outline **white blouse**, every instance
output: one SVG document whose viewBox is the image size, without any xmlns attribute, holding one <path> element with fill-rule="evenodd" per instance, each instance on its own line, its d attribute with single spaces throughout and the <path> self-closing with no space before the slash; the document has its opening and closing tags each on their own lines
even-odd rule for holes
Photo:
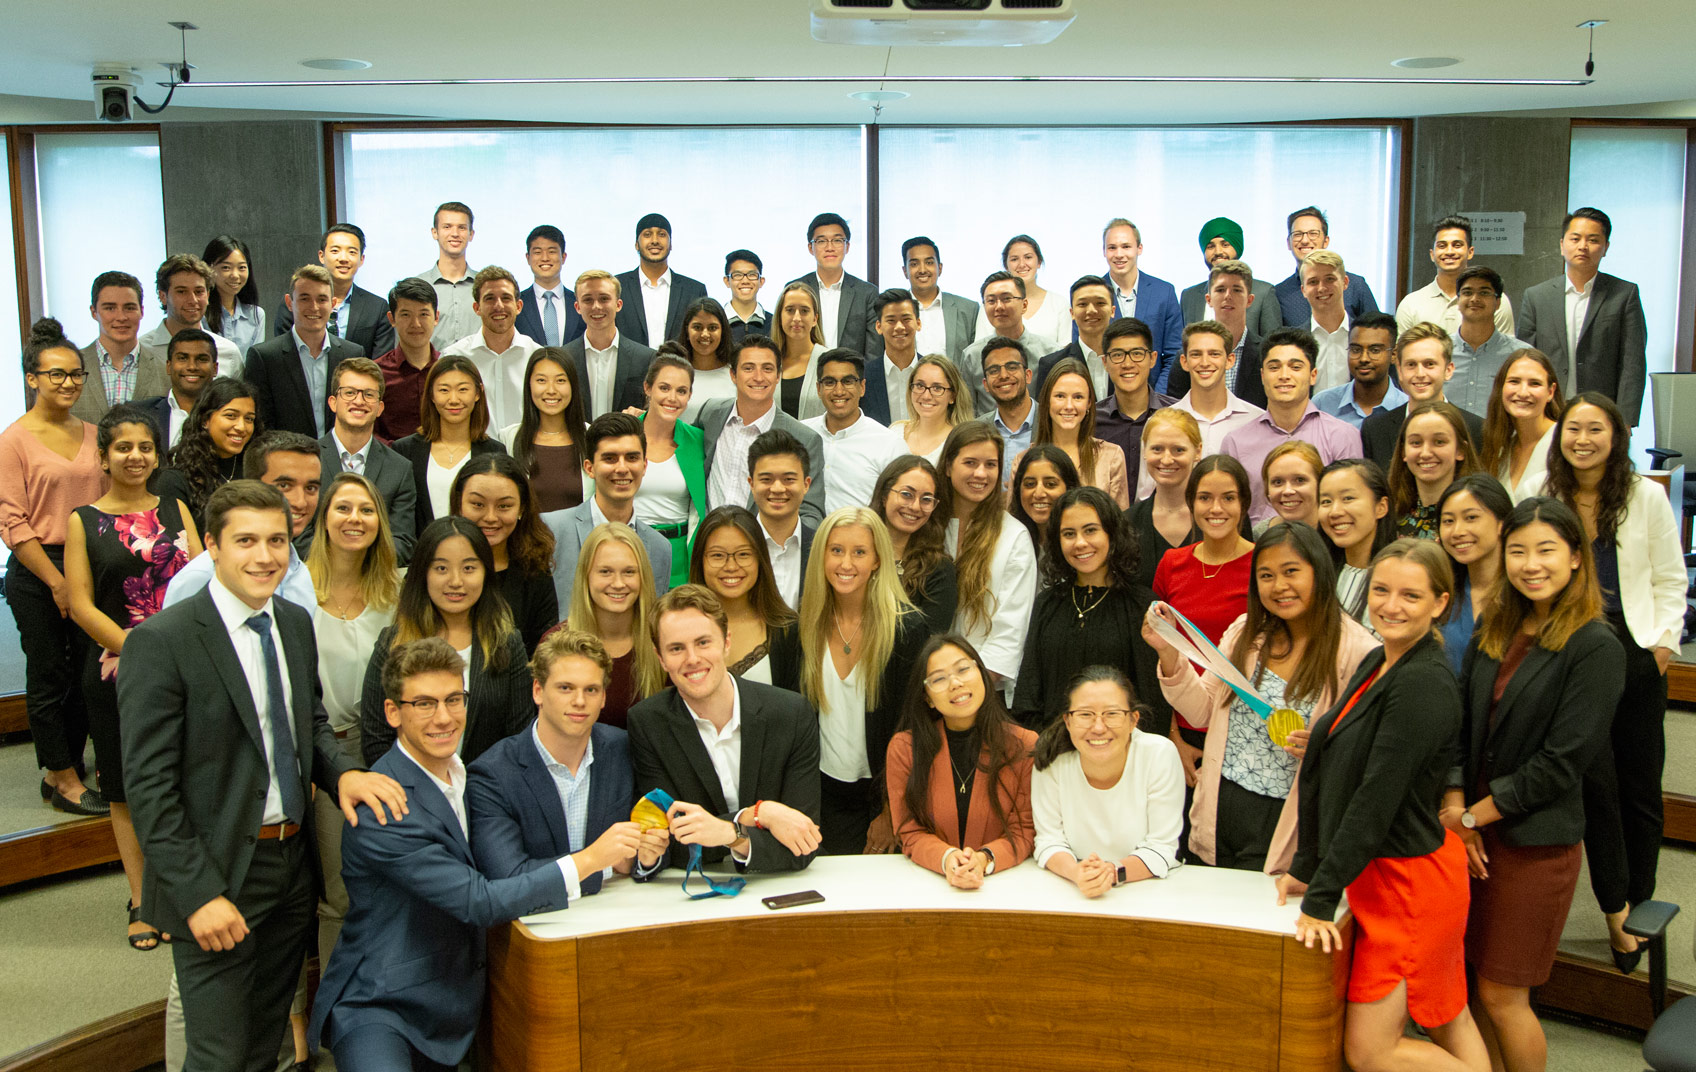
<svg viewBox="0 0 1696 1072">
<path fill-rule="evenodd" d="M 968 627 L 966 609 L 969 593 L 960 592 L 960 606 L 953 627 L 976 648 L 986 667 L 1004 678 L 1007 693 L 1011 695 L 1023 655 L 1024 645 L 1038 584 L 1037 562 L 1030 536 L 1024 526 L 1007 516 L 1002 519 L 1001 531 L 993 553 L 989 580 L 991 613 L 989 622 Z M 950 520 L 946 526 L 945 547 L 949 555 L 958 558 L 959 520 Z"/>
<path fill-rule="evenodd" d="M 1510 482 L 1511 457 L 1497 475 L 1506 488 L 1515 505 L 1527 498 L 1543 494 L 1548 475 L 1548 457 L 1550 449 L 1555 442 L 1559 427 L 1558 423 L 1551 426 L 1538 441 L 1522 475 L 1517 482 Z"/>
<path fill-rule="evenodd" d="M 670 458 L 662 462 L 650 460 L 633 503 L 636 518 L 652 525 L 674 525 L 689 520 L 693 503 L 675 451 Z"/>
<path fill-rule="evenodd" d="M 704 404 L 715 399 L 725 398 L 734 399 L 736 394 L 729 367 L 719 369 L 695 371 L 690 398 L 681 420 L 692 422 Z"/>
<path fill-rule="evenodd" d="M 838 781 L 850 783 L 871 777 L 865 733 L 866 704 L 862 670 L 864 662 L 857 664 L 846 679 L 840 678 L 828 646 L 822 656 L 821 678 L 823 699 L 819 712 L 820 752 L 820 772 Z"/>
<path fill-rule="evenodd" d="M 1046 768 L 1032 772 L 1031 798 L 1035 832 L 1035 858 L 1039 868 L 1057 853 L 1069 853 L 1079 861 L 1094 853 L 1113 863 L 1135 855 L 1156 878 L 1164 877 L 1180 863 L 1178 849 L 1181 832 L 1185 781 L 1177 749 L 1169 739 L 1133 728 L 1123 773 L 1113 787 L 1099 790 L 1088 783 L 1077 751 L 1064 753 Z"/>
<path fill-rule="evenodd" d="M 451 467 L 442 467 L 436 460 L 432 452 L 427 460 L 426 469 L 426 484 L 434 517 L 439 518 L 450 516 L 452 512 L 450 506 L 452 485 L 458 473 L 470 456 L 470 451 Z"/>
<path fill-rule="evenodd" d="M 324 706 L 333 730 L 340 732 L 357 725 L 359 720 L 363 680 L 380 632 L 393 623 L 395 608 L 380 610 L 367 606 L 359 616 L 350 620 L 340 619 L 319 605 L 312 611 L 318 658 L 318 667 Z"/>
</svg>

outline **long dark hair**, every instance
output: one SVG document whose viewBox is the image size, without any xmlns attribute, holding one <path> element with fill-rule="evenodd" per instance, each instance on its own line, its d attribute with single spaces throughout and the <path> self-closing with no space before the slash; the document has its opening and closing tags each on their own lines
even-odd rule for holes
<svg viewBox="0 0 1696 1072">
<path fill-rule="evenodd" d="M 1023 453 L 1015 467 L 1010 487 L 1010 514 L 1027 529 L 1036 548 L 1043 549 L 1047 547 L 1046 538 L 1024 507 L 1020 490 L 1028 468 L 1036 462 L 1047 462 L 1054 465 L 1060 478 L 1068 491 L 1080 487 L 1082 482 L 1076 466 L 1062 449 L 1052 443 L 1034 444 Z"/>
<path fill-rule="evenodd" d="M 1324 478 L 1338 472 L 1355 471 L 1376 500 L 1387 500 L 1385 515 L 1378 519 L 1371 544 L 1371 554 L 1375 556 L 1381 549 L 1396 539 L 1396 520 L 1389 480 L 1381 467 L 1373 460 L 1362 458 L 1344 458 L 1323 466 L 1317 485 L 1322 488 Z M 1345 552 L 1334 544 L 1321 526 L 1320 534 L 1330 548 L 1333 565 L 1340 570 L 1345 561 Z"/>
<path fill-rule="evenodd" d="M 1139 724 L 1143 717 L 1152 714 L 1152 708 L 1139 701 L 1135 688 L 1123 671 L 1115 667 L 1097 664 L 1083 668 L 1068 682 L 1064 691 L 1067 698 L 1066 711 L 1071 707 L 1071 697 L 1080 687 L 1099 682 L 1110 682 L 1125 692 L 1129 708 L 1137 717 Z M 1055 719 L 1040 733 L 1034 752 L 1034 770 L 1044 770 L 1066 753 L 1077 750 L 1063 714 Z"/>
<path fill-rule="evenodd" d="M 1538 645 L 1550 651 L 1559 651 L 1582 626 L 1601 617 L 1604 606 L 1596 578 L 1591 546 L 1576 512 L 1558 499 L 1541 495 L 1522 500 L 1513 508 L 1502 528 L 1502 548 L 1514 533 L 1536 522 L 1546 523 L 1580 560 L 1567 585 L 1554 596 L 1548 617 L 1535 636 Z M 1532 611 L 1532 602 L 1510 583 L 1504 564 L 1486 599 L 1486 610 L 1479 620 L 1476 635 L 1481 652 L 1501 661 L 1514 637 L 1518 635 Z"/>
<path fill-rule="evenodd" d="M 472 382 L 477 393 L 470 417 L 468 432 L 471 443 L 475 443 L 486 439 L 490 416 L 485 383 L 477 367 L 469 358 L 457 355 L 443 355 L 432 365 L 427 373 L 419 404 L 420 423 L 418 432 L 428 443 L 434 443 L 441 439 L 442 423 L 439 412 L 433 400 L 433 387 L 445 374 L 456 372 L 466 375 Z"/>
<path fill-rule="evenodd" d="M 921 528 L 909 536 L 899 565 L 902 586 L 910 598 L 915 598 L 922 592 L 932 570 L 948 557 L 945 546 L 946 520 L 941 510 L 941 479 L 936 469 L 927 459 L 915 454 L 903 454 L 887 464 L 879 476 L 873 491 L 870 507 L 887 526 L 889 522 L 885 506 L 895 484 L 903 476 L 915 469 L 922 471 L 932 480 L 936 503 L 929 518 Z"/>
<path fill-rule="evenodd" d="M 1417 485 L 1405 458 L 1405 441 L 1407 430 L 1415 418 L 1433 414 L 1446 421 L 1455 440 L 1458 457 L 1453 466 L 1451 480 L 1468 475 L 1477 470 L 1474 445 L 1471 440 L 1469 429 L 1459 408 L 1446 401 L 1429 400 L 1410 404 L 1395 443 L 1389 478 L 1393 504 L 1391 512 L 1399 516 L 1407 514 L 1421 506 Z"/>
<path fill-rule="evenodd" d="M 1529 360 L 1539 365 L 1554 390 L 1544 409 L 1544 415 L 1551 420 L 1558 420 L 1562 405 L 1561 374 L 1550 359 L 1540 351 L 1527 347 L 1511 353 L 1498 369 L 1493 379 L 1479 451 L 1479 467 L 1493 473 L 1502 472 L 1506 467 L 1518 437 L 1517 423 L 1507 412 L 1502 397 L 1506 380 L 1513 365 L 1522 360 Z"/>
<path fill-rule="evenodd" d="M 1005 491 L 997 479 L 986 498 L 976 504 L 958 528 L 955 558 L 961 620 L 973 628 L 988 625 L 999 607 L 999 599 L 993 589 L 993 557 L 1006 516 Z M 942 476 L 937 509 L 949 520 L 954 516 L 952 475 L 952 464 L 966 448 L 984 442 L 993 442 L 996 454 L 996 472 L 1003 471 L 1005 463 L 1005 440 L 989 421 L 973 420 L 955 426 L 945 439 L 937 467 Z"/>
<path fill-rule="evenodd" d="M 689 570 L 690 582 L 708 588 L 704 578 L 704 557 L 709 537 L 720 527 L 734 527 L 747 539 L 754 551 L 758 575 L 747 597 L 749 604 L 764 621 L 768 629 L 782 629 L 795 621 L 796 616 L 778 591 L 774 572 L 766 546 L 764 533 L 755 515 L 743 506 L 727 505 L 713 509 L 702 520 L 694 537 Z"/>
<path fill-rule="evenodd" d="M 249 271 L 248 279 L 236 296 L 236 300 L 239 305 L 259 306 L 260 299 L 252 255 L 246 243 L 240 239 L 226 234 L 220 234 L 209 241 L 201 257 L 207 266 L 214 267 L 232 253 L 239 252 L 247 263 Z M 224 313 L 221 294 L 214 288 L 205 316 L 205 322 L 212 332 L 222 334 L 224 330 L 222 322 Z"/>
<path fill-rule="evenodd" d="M 1576 511 L 1575 495 L 1579 489 L 1578 477 L 1561 448 L 1564 424 L 1575 407 L 1586 404 L 1600 409 L 1611 426 L 1611 445 L 1597 489 L 1595 527 L 1599 537 L 1612 541 L 1628 509 L 1633 485 L 1638 478 L 1630 458 L 1630 428 L 1617 404 L 1605 395 L 1594 391 L 1586 391 L 1574 396 L 1565 403 L 1557 423 L 1557 439 L 1551 446 L 1548 462 L 1548 493 Z"/>
<path fill-rule="evenodd" d="M 1080 474 L 1088 483 L 1096 480 L 1096 394 L 1092 377 L 1083 362 L 1074 358 L 1067 358 L 1054 365 L 1042 385 L 1037 405 L 1037 418 L 1032 439 L 1033 444 L 1051 444 L 1054 440 L 1054 422 L 1051 399 L 1061 377 L 1065 375 L 1076 375 L 1085 383 L 1088 403 L 1076 434 Z"/>
<path fill-rule="evenodd" d="M 1194 526 L 1195 501 L 1200 479 L 1213 472 L 1222 472 L 1231 477 L 1237 486 L 1240 506 L 1239 533 L 1245 539 L 1253 539 L 1250 512 L 1252 501 L 1251 485 L 1246 469 L 1233 457 L 1223 454 L 1214 454 L 1202 458 L 1192 469 L 1185 490 L 1185 502 L 1190 511 Z"/>
<path fill-rule="evenodd" d="M 245 443 L 241 457 L 265 430 L 258 409 L 255 389 L 247 382 L 230 377 L 217 377 L 210 382 L 196 400 L 184 423 L 177 444 L 169 451 L 169 467 L 181 472 L 187 485 L 188 497 L 186 504 L 194 516 L 200 516 L 211 493 L 224 482 L 219 466 L 229 464 L 220 459 L 213 447 L 207 428 L 210 417 L 237 399 L 246 398 L 255 402 L 255 420 L 253 433 Z"/>
<path fill-rule="evenodd" d="M 1287 651 L 1294 641 L 1287 622 L 1266 609 L 1258 594 L 1258 566 L 1263 554 L 1276 547 L 1289 546 L 1313 569 L 1314 578 L 1312 597 L 1304 616 L 1308 628 L 1306 645 L 1296 671 L 1287 682 L 1284 695 L 1289 703 L 1318 698 L 1327 687 L 1339 684 L 1337 655 L 1342 633 L 1342 609 L 1336 597 L 1336 574 L 1324 541 L 1312 527 L 1300 522 L 1276 522 L 1267 528 L 1255 543 L 1251 561 L 1251 576 L 1245 627 L 1239 632 L 1230 655 L 1232 663 L 1259 686 L 1267 661 L 1279 651 Z M 1254 668 L 1247 661 L 1258 646 Z"/>
<path fill-rule="evenodd" d="M 679 342 L 693 367 L 694 350 L 688 336 L 688 325 L 697 314 L 705 313 L 718 320 L 721 328 L 720 340 L 715 355 L 721 368 L 732 368 L 734 357 L 728 318 L 721 303 L 710 297 L 703 296 L 691 302 L 685 309 L 680 322 L 679 332 L 672 341 Z"/>
<path fill-rule="evenodd" d="M 1513 503 L 1510 495 L 1499 480 L 1493 474 L 1481 470 L 1455 480 L 1448 486 L 1440 497 L 1437 504 L 1440 527 L 1442 513 L 1447 503 L 1453 496 L 1464 492 L 1470 495 L 1500 523 L 1504 523 L 1513 510 Z M 1466 577 L 1470 583 L 1469 569 L 1453 559 L 1451 554 L 1450 559 L 1451 568 L 1457 578 Z M 1498 547 L 1495 553 L 1499 562 L 1501 555 L 1498 536 Z"/>
<path fill-rule="evenodd" d="M 1047 530 L 1042 569 L 1049 585 L 1074 584 L 1078 579 L 1077 571 L 1064 557 L 1060 532 L 1060 518 L 1065 509 L 1075 506 L 1089 507 L 1095 512 L 1109 540 L 1107 560 L 1107 583 L 1114 587 L 1127 588 L 1135 584 L 1140 563 L 1140 548 L 1125 519 L 1125 515 L 1105 492 L 1088 485 L 1070 489 L 1061 496 L 1052 510 Z"/>
<path fill-rule="evenodd" d="M 945 646 L 954 646 L 975 664 L 984 684 L 984 700 L 972 729 L 979 743 L 977 768 L 988 780 L 991 809 L 998 822 L 1004 826 L 1011 799 L 1003 801 L 999 776 L 1008 763 L 1018 758 L 1021 744 L 1012 731 L 1014 725 L 977 650 L 964 637 L 956 633 L 932 635 L 916 657 L 897 733 L 908 732 L 912 742 L 912 764 L 902 796 L 908 812 L 925 828 L 937 829 L 929 798 L 929 783 L 932 764 L 944 747 L 940 716 L 927 702 L 928 691 L 924 684 L 930 657 Z"/>
<path fill-rule="evenodd" d="M 507 539 L 509 563 L 527 577 L 539 577 L 553 573 L 555 539 L 549 527 L 541 521 L 528 477 L 515 459 L 505 454 L 491 452 L 467 458 L 456 475 L 450 489 L 450 514 L 459 515 L 465 486 L 473 476 L 490 475 L 510 480 L 517 489 L 520 511 L 513 533 Z"/>
<path fill-rule="evenodd" d="M 506 667 L 506 640 L 515 628 L 510 608 L 496 583 L 492 550 L 480 528 L 463 517 L 449 516 L 434 520 L 421 531 L 415 544 L 396 608 L 391 647 L 439 635 L 444 627 L 441 616 L 429 596 L 427 585 L 430 563 L 442 543 L 456 536 L 466 538 L 485 569 L 482 593 L 471 609 L 470 621 L 475 642 L 481 649 L 486 668 L 499 670 Z"/>
<path fill-rule="evenodd" d="M 586 426 L 584 398 L 576 364 L 562 348 L 542 347 L 531 354 L 524 371 L 521 420 L 514 438 L 512 455 L 524 473 L 530 476 L 537 476 L 538 468 L 533 442 L 541 423 L 541 414 L 531 394 L 530 380 L 538 364 L 544 360 L 552 361 L 564 371 L 568 378 L 570 398 L 562 415 L 566 432 L 581 461 Z"/>
</svg>

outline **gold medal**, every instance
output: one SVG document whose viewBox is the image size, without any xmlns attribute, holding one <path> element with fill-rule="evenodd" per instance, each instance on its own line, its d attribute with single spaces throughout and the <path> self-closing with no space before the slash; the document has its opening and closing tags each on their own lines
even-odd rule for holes
<svg viewBox="0 0 1696 1072">
<path fill-rule="evenodd" d="M 1305 720 L 1296 710 L 1289 708 L 1280 708 L 1272 712 L 1266 723 L 1268 733 L 1273 743 L 1282 748 L 1287 746 L 1289 735 L 1305 728 Z"/>
<path fill-rule="evenodd" d="M 669 827 L 668 815 L 654 801 L 644 796 L 633 806 L 630 819 L 645 830 L 659 828 L 664 829 Z"/>
</svg>

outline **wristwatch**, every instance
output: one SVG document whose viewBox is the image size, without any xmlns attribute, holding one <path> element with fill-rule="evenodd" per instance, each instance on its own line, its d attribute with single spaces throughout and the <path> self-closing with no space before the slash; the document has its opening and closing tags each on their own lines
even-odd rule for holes
<svg viewBox="0 0 1696 1072">
<path fill-rule="evenodd" d="M 1475 829 L 1477 825 L 1477 820 L 1473 813 L 1468 809 L 1463 811 L 1460 817 L 1460 823 L 1463 828 L 1470 830 Z"/>
<path fill-rule="evenodd" d="M 735 839 L 739 840 L 744 839 L 751 839 L 751 835 L 750 830 L 733 817 L 730 821 L 734 831 Z"/>
<path fill-rule="evenodd" d="M 1114 886 L 1127 883 L 1128 877 L 1126 866 L 1121 863 L 1116 866 Z"/>
</svg>

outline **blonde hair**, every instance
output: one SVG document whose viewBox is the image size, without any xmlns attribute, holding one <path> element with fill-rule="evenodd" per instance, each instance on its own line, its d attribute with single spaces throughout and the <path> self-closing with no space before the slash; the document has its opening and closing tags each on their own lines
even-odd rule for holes
<svg viewBox="0 0 1696 1072">
<path fill-rule="evenodd" d="M 333 286 L 333 278 L 327 268 L 318 264 L 309 264 L 296 269 L 291 276 L 290 283 L 290 292 L 292 293 L 295 284 L 303 279 L 327 286 Z"/>
<path fill-rule="evenodd" d="M 955 363 L 939 353 L 919 357 L 912 367 L 912 371 L 908 378 L 907 401 L 908 407 L 907 420 L 916 421 L 911 408 L 913 381 L 920 369 L 926 366 L 934 366 L 941 372 L 953 392 L 953 399 L 946 413 L 946 420 L 950 428 L 956 427 L 965 422 L 974 419 L 974 408 L 973 397 Z"/>
<path fill-rule="evenodd" d="M 810 301 L 814 314 L 815 321 L 809 335 L 809 342 L 814 345 L 823 346 L 825 342 L 821 324 L 823 316 L 822 303 L 818 294 L 811 285 L 801 280 L 796 280 L 784 286 L 771 314 L 771 319 L 775 322 L 778 318 L 789 294 L 798 291 L 804 293 Z M 787 350 L 788 336 L 781 326 L 774 323 L 776 333 L 772 338 L 775 343 Z"/>
<path fill-rule="evenodd" d="M 1141 438 L 1145 446 L 1154 431 L 1167 426 L 1171 426 L 1185 437 L 1199 454 L 1203 446 L 1203 439 L 1198 423 L 1192 414 L 1173 405 L 1152 412 L 1145 422 Z"/>
<path fill-rule="evenodd" d="M 1394 355 L 1398 363 L 1407 345 L 1426 340 L 1436 341 L 1442 344 L 1445 364 L 1452 364 L 1454 347 L 1452 338 L 1447 330 L 1436 324 L 1427 321 L 1415 324 L 1399 335 L 1395 343 Z M 1514 356 L 1519 356 L 1517 351 Z"/>
<path fill-rule="evenodd" d="M 401 584 L 386 505 L 382 496 L 369 479 L 361 475 L 345 471 L 332 478 L 322 496 L 322 506 L 314 520 L 313 541 L 305 563 L 319 603 L 327 600 L 331 578 L 330 544 L 327 534 L 329 508 L 340 491 L 347 486 L 357 486 L 369 496 L 376 508 L 377 534 L 371 546 L 367 548 L 360 564 L 360 595 L 367 606 L 384 612 L 397 606 Z"/>
<path fill-rule="evenodd" d="M 1303 259 L 1300 266 L 1300 271 L 1304 272 L 1310 266 L 1322 266 L 1334 268 L 1338 272 L 1346 275 L 1346 269 L 1342 257 L 1331 249 L 1325 248 L 1311 251 Z M 1305 280 L 1305 275 L 1301 275 L 1301 279 Z"/>
<path fill-rule="evenodd" d="M 602 281 L 607 281 L 611 283 L 615 298 L 621 298 L 621 285 L 616 276 L 602 269 L 589 269 L 580 274 L 575 281 L 574 290 L 580 291 L 587 282 Z"/>
<path fill-rule="evenodd" d="M 545 685 L 554 665 L 559 659 L 574 656 L 588 659 L 599 667 L 603 676 L 603 688 L 610 675 L 612 661 L 599 637 L 591 632 L 568 627 L 551 629 L 539 643 L 529 663 L 532 678 L 536 684 Z"/>
<path fill-rule="evenodd" d="M 630 526 L 615 521 L 597 525 L 584 540 L 578 555 L 566 621 L 567 628 L 600 636 L 600 628 L 590 594 L 588 580 L 597 550 L 609 543 L 619 543 L 630 549 L 636 560 L 638 571 L 638 588 L 631 621 L 633 700 L 639 700 L 657 692 L 664 686 L 665 676 L 658 659 L 656 645 L 650 633 L 650 610 L 656 599 L 652 568 L 640 539 Z"/>
<path fill-rule="evenodd" d="M 879 705 L 881 679 L 893 651 L 899 617 L 912 607 L 902 585 L 892 542 L 884 522 L 868 507 L 845 507 L 830 514 L 817 529 L 802 588 L 800 637 L 803 655 L 800 682 L 802 695 L 824 715 L 823 669 L 836 608 L 836 592 L 827 579 L 826 547 L 836 528 L 862 526 L 870 532 L 879 563 L 868 578 L 858 642 L 863 653 L 858 664 L 868 709 Z M 838 713 L 850 717 L 863 717 L 863 712 Z"/>
</svg>

